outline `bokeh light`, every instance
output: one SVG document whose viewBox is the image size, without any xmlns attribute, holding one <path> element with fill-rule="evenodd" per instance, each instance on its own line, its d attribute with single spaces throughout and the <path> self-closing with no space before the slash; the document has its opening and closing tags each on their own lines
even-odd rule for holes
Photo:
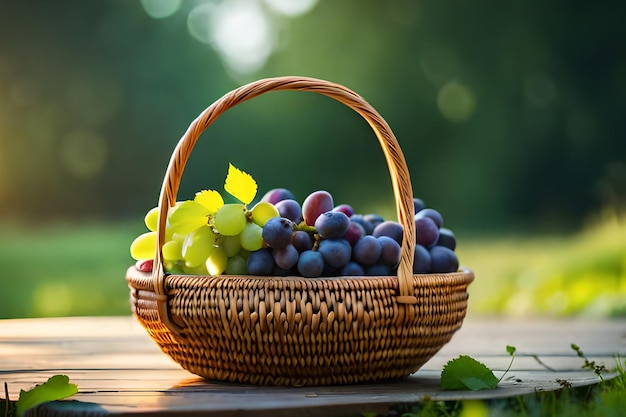
<svg viewBox="0 0 626 417">
<path fill-rule="evenodd" d="M 266 4 L 272 8 L 272 10 L 286 16 L 295 17 L 304 14 L 308 12 L 314 7 L 318 0 L 264 0 Z"/>
<path fill-rule="evenodd" d="M 236 74 L 252 74 L 262 69 L 271 55 L 276 51 L 279 43 L 280 30 L 281 24 L 277 15 L 293 18 L 309 12 L 316 4 L 318 0 L 267 0 L 263 3 L 252 0 L 223 0 L 203 2 L 194 7 L 189 13 L 187 19 L 187 27 L 191 36 L 200 42 L 211 45 L 223 60 L 228 70 Z"/>
<path fill-rule="evenodd" d="M 452 81 L 445 84 L 440 90 L 437 97 L 437 105 L 442 115 L 447 119 L 454 122 L 463 122 L 468 120 L 474 113 L 476 106 L 476 100 L 472 91 L 466 86 L 456 81 Z"/>
<path fill-rule="evenodd" d="M 72 310 L 74 297 L 71 288 L 67 285 L 61 282 L 47 283 L 43 282 L 33 290 L 32 303 L 34 312 L 39 316 L 47 317 L 60 316 L 65 316 Z"/>
<path fill-rule="evenodd" d="M 78 129 L 71 132 L 62 138 L 60 145 L 60 158 L 62 165 L 67 171 L 72 176 L 79 179 L 90 179 L 99 175 L 105 166 L 108 154 L 107 144 L 104 137 L 96 132 L 91 130 Z"/>
<path fill-rule="evenodd" d="M 223 57 L 229 67 L 236 72 L 245 74 L 255 72 L 262 68 L 269 57 L 276 43 L 276 32 L 264 11 L 257 2 L 250 0 L 231 0 L 222 2 L 213 12 L 211 21 L 213 45 Z"/>
<path fill-rule="evenodd" d="M 168 17 L 172 15 L 178 11 L 181 5 L 182 0 L 141 0 L 141 4 L 148 15 L 156 19 L 160 19 Z"/>
<path fill-rule="evenodd" d="M 190 11 L 187 18 L 187 28 L 192 37 L 203 43 L 211 44 L 212 40 L 212 36 L 211 17 L 213 12 L 217 6 L 215 4 L 207 2 L 197 6 Z"/>
</svg>

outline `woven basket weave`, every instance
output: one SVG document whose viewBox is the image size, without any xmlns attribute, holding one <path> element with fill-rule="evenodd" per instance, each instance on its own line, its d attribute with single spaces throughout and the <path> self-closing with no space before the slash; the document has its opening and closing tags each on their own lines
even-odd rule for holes
<svg viewBox="0 0 626 417">
<path fill-rule="evenodd" d="M 134 315 L 161 349 L 184 368 L 195 374 L 212 380 L 269 385 L 288 385 L 295 386 L 344 384 L 404 377 L 416 371 L 447 343 L 460 327 L 466 314 L 468 294 L 466 289 L 475 276 L 466 268 L 454 273 L 413 275 L 412 269 L 415 241 L 413 195 L 407 166 L 398 142 L 387 123 L 363 98 L 345 87 L 322 80 L 302 77 L 277 77 L 254 82 L 227 93 L 204 111 L 192 123 L 173 152 L 161 190 L 156 252 L 153 274 L 143 273 L 131 266 L 125 275 L 131 290 L 131 302 Z M 279 90 L 310 91 L 328 96 L 350 107 L 364 118 L 372 128 L 385 155 L 392 182 L 399 222 L 405 227 L 401 258 L 396 276 L 339 277 L 319 278 L 288 277 L 171 275 L 164 273 L 161 248 L 164 243 L 167 209 L 174 205 L 183 170 L 193 148 L 203 131 L 225 111 L 237 104 L 268 92 Z"/>
</svg>

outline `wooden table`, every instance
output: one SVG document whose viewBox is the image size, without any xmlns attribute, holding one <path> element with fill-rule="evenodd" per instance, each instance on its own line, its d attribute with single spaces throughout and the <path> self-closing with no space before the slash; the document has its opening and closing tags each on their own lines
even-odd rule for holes
<svg viewBox="0 0 626 417">
<path fill-rule="evenodd" d="M 402 380 L 385 383 L 342 386 L 297 388 L 265 387 L 209 382 L 201 379 L 182 369 L 161 352 L 132 317 L 82 317 L 77 318 L 29 319 L 0 320 L 0 383 L 7 381 L 11 399 L 18 399 L 19 389 L 28 389 L 56 374 L 66 374 L 79 388 L 79 393 L 71 400 L 47 403 L 31 410 L 29 415 L 40 416 L 80 415 L 84 416 L 129 415 L 158 416 L 174 415 L 181 416 L 322 416 L 326 417 L 352 415 L 364 412 L 384 412 L 393 406 L 416 403 L 427 397 L 437 400 L 488 399 L 521 395 L 537 391 L 559 389 L 564 383 L 581 386 L 598 382 L 598 377 L 590 370 L 581 368 L 583 362 L 570 347 L 571 343 L 577 343 L 589 359 L 614 367 L 616 353 L 626 357 L 626 320 L 610 321 L 556 320 L 491 320 L 467 317 L 463 327 L 443 349 L 414 375 Z M 499 377 L 510 361 L 505 345 L 516 346 L 517 352 L 512 369 L 495 390 L 473 392 L 441 390 L 438 377 L 444 364 L 461 354 L 469 355 L 488 365 Z"/>
</svg>

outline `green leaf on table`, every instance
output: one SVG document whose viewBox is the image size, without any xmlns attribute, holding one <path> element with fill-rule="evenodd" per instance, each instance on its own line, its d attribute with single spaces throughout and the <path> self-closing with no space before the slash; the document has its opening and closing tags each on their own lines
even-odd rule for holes
<svg viewBox="0 0 626 417">
<path fill-rule="evenodd" d="M 78 385 L 69 383 L 69 377 L 65 375 L 55 375 L 48 379 L 45 383 L 36 386 L 28 391 L 21 390 L 19 398 L 16 404 L 16 413 L 17 417 L 22 417 L 25 411 L 43 402 L 54 401 L 64 399 L 78 393 Z"/>
<path fill-rule="evenodd" d="M 498 380 L 490 369 L 485 365 L 466 355 L 462 355 L 457 358 L 449 361 L 444 367 L 441 374 L 441 384 L 444 389 L 455 390 L 470 390 L 475 391 L 489 389 L 493 389 L 498 385 Z"/>
</svg>

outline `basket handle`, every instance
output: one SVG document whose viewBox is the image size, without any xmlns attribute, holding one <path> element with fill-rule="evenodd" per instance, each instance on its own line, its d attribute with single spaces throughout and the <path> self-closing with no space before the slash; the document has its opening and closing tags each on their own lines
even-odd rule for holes
<svg viewBox="0 0 626 417">
<path fill-rule="evenodd" d="M 153 273 L 154 288 L 157 298 L 159 317 L 171 329 L 181 329 L 169 318 L 168 299 L 162 255 L 162 247 L 165 242 L 165 233 L 167 213 L 169 208 L 175 205 L 177 193 L 184 168 L 193 148 L 203 131 L 209 127 L 222 113 L 238 104 L 271 91 L 289 90 L 314 92 L 330 97 L 351 108 L 365 119 L 374 131 L 385 156 L 391 177 L 397 212 L 398 221 L 404 228 L 401 257 L 397 272 L 399 294 L 395 301 L 400 304 L 416 304 L 417 300 L 413 293 L 413 265 L 415 241 L 414 211 L 412 187 L 406 161 L 396 138 L 388 124 L 372 106 L 357 94 L 344 86 L 319 79 L 295 76 L 285 76 L 258 80 L 231 91 L 220 98 L 207 108 L 194 120 L 178 143 L 171 157 L 165 176 L 160 195 L 157 235 L 157 245 Z"/>
</svg>

